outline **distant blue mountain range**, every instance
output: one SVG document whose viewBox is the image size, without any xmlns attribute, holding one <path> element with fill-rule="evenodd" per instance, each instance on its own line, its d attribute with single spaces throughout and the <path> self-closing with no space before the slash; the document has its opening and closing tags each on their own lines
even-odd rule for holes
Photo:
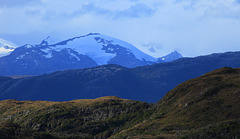
<svg viewBox="0 0 240 139">
<path fill-rule="evenodd" d="M 225 53 L 222 53 L 196 57 L 194 58 L 183 58 L 170 62 L 164 63 L 160 63 L 133 68 L 127 68 L 117 65 L 106 65 L 82 69 L 68 70 L 56 72 L 39 76 L 25 77 L 19 76 L 15 76 L 14 79 L 9 77 L 0 77 L 0 100 L 8 99 L 29 100 L 40 100 L 63 101 L 87 98 L 94 98 L 102 96 L 116 96 L 128 99 L 139 100 L 149 102 L 156 102 L 161 98 L 169 91 L 179 84 L 185 81 L 202 75 L 210 71 L 223 67 L 230 67 L 235 68 L 240 67 L 240 52 L 229 52 Z"/>
</svg>

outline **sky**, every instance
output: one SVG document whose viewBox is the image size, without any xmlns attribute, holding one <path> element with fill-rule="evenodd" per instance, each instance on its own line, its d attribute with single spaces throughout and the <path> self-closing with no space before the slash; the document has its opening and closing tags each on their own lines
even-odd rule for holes
<svg viewBox="0 0 240 139">
<path fill-rule="evenodd" d="M 99 33 L 126 41 L 143 51 L 155 57 L 161 57 L 173 51 L 177 51 L 186 57 L 191 57 L 229 51 L 240 51 L 240 0 L 0 0 L 0 38 L 10 41 L 20 46 L 26 44 L 38 44 L 49 35 L 56 40 L 60 41 L 74 37 L 85 35 L 91 32 Z"/>
</svg>

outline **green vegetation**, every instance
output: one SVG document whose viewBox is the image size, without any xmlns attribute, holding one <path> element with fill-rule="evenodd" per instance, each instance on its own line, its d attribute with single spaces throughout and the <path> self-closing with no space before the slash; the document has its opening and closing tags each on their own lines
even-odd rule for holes
<svg viewBox="0 0 240 139">
<path fill-rule="evenodd" d="M 56 138 L 105 138 L 109 137 L 113 134 L 118 132 L 120 129 L 128 127 L 132 125 L 129 123 L 137 123 L 141 122 L 144 118 L 144 113 L 150 108 L 150 104 L 142 102 L 121 99 L 116 97 L 103 97 L 101 98 L 85 100 L 77 100 L 66 102 L 55 102 L 33 101 L 28 101 L 6 100 L 0 102 L 0 116 L 1 122 L 0 129 L 1 137 L 6 138 L 43 138 L 47 137 Z"/>
</svg>

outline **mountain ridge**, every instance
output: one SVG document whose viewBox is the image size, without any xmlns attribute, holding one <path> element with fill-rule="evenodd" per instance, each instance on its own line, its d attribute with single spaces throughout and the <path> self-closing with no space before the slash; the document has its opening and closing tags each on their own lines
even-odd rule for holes
<svg viewBox="0 0 240 139">
<path fill-rule="evenodd" d="M 168 63 L 162 63 L 134 68 L 126 68 L 116 65 L 107 65 L 84 69 L 69 70 L 56 72 L 39 76 L 35 76 L 24 78 L 3 80 L 3 81 L 0 85 L 0 100 L 7 99 L 17 99 L 24 100 L 28 99 L 37 100 L 63 101 L 75 99 L 92 98 L 103 96 L 116 96 L 127 99 L 138 100 L 149 102 L 156 102 L 161 98 L 169 91 L 179 84 L 185 81 L 202 75 L 215 69 L 228 66 L 234 68 L 240 67 L 240 52 L 226 52 L 228 53 L 216 54 L 192 58 L 184 58 Z"/>
</svg>

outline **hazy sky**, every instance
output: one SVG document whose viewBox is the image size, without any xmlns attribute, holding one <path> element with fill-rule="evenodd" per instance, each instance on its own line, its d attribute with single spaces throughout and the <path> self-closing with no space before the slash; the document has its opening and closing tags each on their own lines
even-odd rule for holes
<svg viewBox="0 0 240 139">
<path fill-rule="evenodd" d="M 124 40 L 132 44 L 142 50 L 147 51 L 153 56 L 159 57 L 172 51 L 177 50 L 185 56 L 193 56 L 209 54 L 215 52 L 236 51 L 240 51 L 240 0 L 0 0 L 0 38 L 8 40 L 20 45 L 28 43 L 35 44 L 40 42 L 49 35 L 57 40 L 62 40 L 77 36 L 85 35 L 91 32 L 97 32 Z"/>
</svg>

